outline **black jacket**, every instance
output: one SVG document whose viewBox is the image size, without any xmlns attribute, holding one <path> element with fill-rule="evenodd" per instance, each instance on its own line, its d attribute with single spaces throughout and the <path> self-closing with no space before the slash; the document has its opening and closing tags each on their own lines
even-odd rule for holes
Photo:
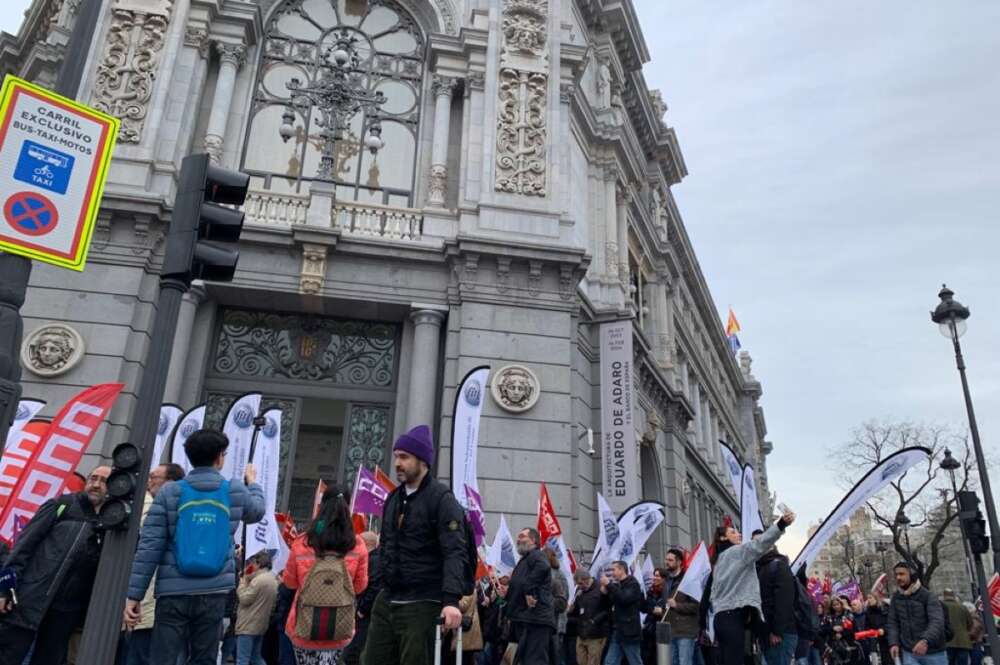
<svg viewBox="0 0 1000 665">
<path fill-rule="evenodd" d="M 607 591 L 612 607 L 612 624 L 614 629 L 623 639 L 638 639 L 641 635 L 640 611 L 644 598 L 640 583 L 632 576 L 627 576 L 623 581 L 617 582 L 613 581 L 608 584 Z"/>
<path fill-rule="evenodd" d="M 605 638 L 609 636 L 610 602 L 607 595 L 601 593 L 599 585 L 595 581 L 589 590 L 584 591 L 579 587 L 569 615 L 570 619 L 575 621 L 578 639 L 592 639 Z"/>
<path fill-rule="evenodd" d="M 672 637 L 693 639 L 698 637 L 699 631 L 699 602 L 686 594 L 679 592 L 679 587 L 683 577 L 683 573 L 674 576 L 669 574 L 664 582 L 662 596 L 665 601 L 674 600 L 676 605 L 668 611 L 665 621 L 670 624 Z"/>
<path fill-rule="evenodd" d="M 381 579 L 390 601 L 440 600 L 446 604 L 456 606 L 462 595 L 466 565 L 466 548 L 463 509 L 446 486 L 427 475 L 415 493 L 407 495 L 405 483 L 398 486 L 387 499 L 383 513 L 380 564 Z"/>
<path fill-rule="evenodd" d="M 362 615 L 366 619 L 370 617 L 375 600 L 383 585 L 380 568 L 381 550 L 381 546 L 369 552 L 369 571 L 371 571 L 368 580 L 368 585 L 364 591 L 357 599 L 356 608 L 358 614 Z"/>
<path fill-rule="evenodd" d="M 15 546 L 6 559 L 5 565 L 13 569 L 17 576 L 16 592 L 18 603 L 14 611 L 5 616 L 5 620 L 26 628 L 36 630 L 50 608 L 65 612 L 80 611 L 81 617 L 89 602 L 101 552 L 102 534 L 97 528 L 97 516 L 86 494 L 81 492 L 46 501 L 20 534 Z"/>
<path fill-rule="evenodd" d="M 945 648 L 944 611 L 943 606 L 931 592 L 922 586 L 908 595 L 898 590 L 894 595 L 889 607 L 887 625 L 888 642 L 890 646 L 899 646 L 906 651 L 911 651 L 919 640 L 926 640 L 928 645 L 928 653 L 940 652 Z"/>
<path fill-rule="evenodd" d="M 794 614 L 795 600 L 795 584 L 797 583 L 789 565 L 788 558 L 774 550 L 770 550 L 756 564 L 761 596 L 762 610 L 764 621 L 761 627 L 761 639 L 767 639 L 769 634 L 781 635 L 798 633 Z"/>
<path fill-rule="evenodd" d="M 556 623 L 552 589 L 552 571 L 547 557 L 541 550 L 536 548 L 521 558 L 511 576 L 507 596 L 507 613 L 511 621 L 544 625 L 556 628 Z M 535 607 L 528 607 L 525 597 L 530 595 L 537 600 Z"/>
</svg>

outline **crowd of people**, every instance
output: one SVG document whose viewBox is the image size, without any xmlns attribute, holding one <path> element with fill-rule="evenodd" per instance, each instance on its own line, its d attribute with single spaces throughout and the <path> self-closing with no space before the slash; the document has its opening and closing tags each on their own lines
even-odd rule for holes
<svg viewBox="0 0 1000 665">
<path fill-rule="evenodd" d="M 809 597 L 803 570 L 796 574 L 774 546 L 796 516 L 789 512 L 745 543 L 734 527 L 719 527 L 710 546 L 712 569 L 700 598 L 684 592 L 685 551 L 670 549 L 645 585 L 622 560 L 595 571 L 575 570 L 571 591 L 558 559 L 532 527 L 520 529 L 515 540 L 520 559 L 509 575 L 477 575 L 477 558 L 464 511 L 447 486 L 432 477 L 435 450 L 429 428 L 418 426 L 394 443 L 393 462 L 399 484 L 385 502 L 381 531 L 356 534 L 345 490 L 328 487 L 308 528 L 293 541 L 283 570 L 275 573 L 271 553 L 260 550 L 244 560 L 233 539 L 241 524 L 254 524 L 264 516 L 264 493 L 250 464 L 243 482 L 225 480 L 221 474 L 229 440 L 213 429 L 196 432 L 184 444 L 191 472 L 171 463 L 157 466 L 149 473 L 139 541 L 130 574 L 116 665 L 262 665 L 426 665 L 458 659 L 465 665 L 651 665 L 657 662 L 658 626 L 668 625 L 671 665 L 861 665 L 865 662 L 908 665 L 979 665 L 983 655 L 983 623 L 947 589 L 939 599 L 904 560 L 893 568 L 896 590 L 891 598 Z M 82 491 L 48 501 L 23 530 L 3 565 L 17 575 L 14 590 L 0 596 L 0 665 L 80 665 L 75 649 L 92 591 L 103 538 L 96 515 L 107 494 L 108 467 L 92 471 Z"/>
</svg>

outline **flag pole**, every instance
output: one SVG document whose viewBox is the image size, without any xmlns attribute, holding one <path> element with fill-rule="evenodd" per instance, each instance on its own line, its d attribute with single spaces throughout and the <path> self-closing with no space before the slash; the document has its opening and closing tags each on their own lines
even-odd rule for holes
<svg viewBox="0 0 1000 665">
<path fill-rule="evenodd" d="M 260 431 L 266 423 L 266 419 L 261 415 L 257 415 L 253 420 L 253 431 L 250 446 L 248 464 L 253 464 L 254 456 Z M 242 524 L 241 543 L 241 553 L 243 560 L 242 564 L 237 571 L 237 576 L 242 578 L 242 573 L 246 563 L 246 548 L 247 526 L 245 520 Z"/>
</svg>

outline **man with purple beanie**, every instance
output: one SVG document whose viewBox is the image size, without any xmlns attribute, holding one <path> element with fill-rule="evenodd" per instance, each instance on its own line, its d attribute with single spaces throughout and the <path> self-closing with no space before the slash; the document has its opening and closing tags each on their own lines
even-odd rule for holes
<svg viewBox="0 0 1000 665">
<path fill-rule="evenodd" d="M 430 476 L 436 454 L 430 427 L 421 425 L 400 436 L 393 447 L 393 462 L 399 484 L 386 501 L 382 519 L 380 567 L 383 587 L 372 608 L 367 641 L 360 665 L 430 665 L 433 661 L 434 626 L 443 618 L 445 630 L 458 628 L 462 618 L 458 603 L 463 594 L 467 552 L 463 509 L 447 486 Z"/>
</svg>

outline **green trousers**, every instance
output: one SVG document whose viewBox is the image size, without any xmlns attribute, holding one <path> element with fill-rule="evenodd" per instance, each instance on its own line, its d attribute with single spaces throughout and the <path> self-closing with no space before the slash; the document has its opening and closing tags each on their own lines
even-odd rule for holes
<svg viewBox="0 0 1000 665">
<path fill-rule="evenodd" d="M 432 665 L 436 625 L 441 613 L 441 603 L 433 601 L 393 604 L 386 601 L 386 594 L 383 590 L 377 597 L 373 607 L 365 646 L 361 658 L 361 665 Z"/>
</svg>

